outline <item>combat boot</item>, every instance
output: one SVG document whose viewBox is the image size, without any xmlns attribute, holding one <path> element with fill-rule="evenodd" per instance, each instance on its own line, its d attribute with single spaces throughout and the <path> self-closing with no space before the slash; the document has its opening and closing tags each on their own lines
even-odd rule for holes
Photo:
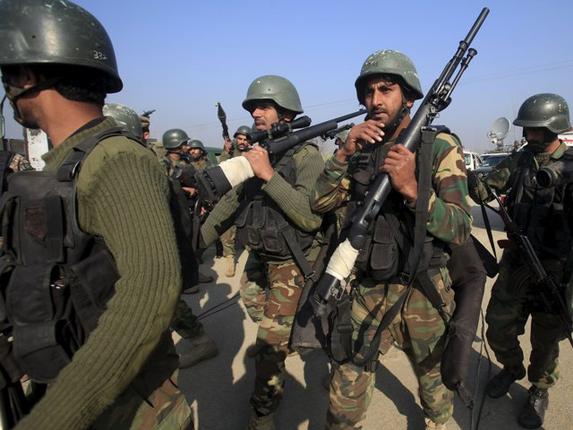
<svg viewBox="0 0 573 430">
<path fill-rule="evenodd" d="M 263 416 L 259 416 L 253 411 L 248 424 L 247 430 L 275 430 L 274 418 L 274 414 L 272 413 L 268 415 Z"/>
<path fill-rule="evenodd" d="M 233 257 L 232 255 L 230 256 L 225 257 L 226 263 L 226 267 L 225 276 L 229 277 L 233 277 L 235 274 L 235 265 L 236 267 L 234 255 Z"/>
<path fill-rule="evenodd" d="M 529 396 L 525 404 L 518 417 L 518 421 L 521 426 L 528 429 L 536 429 L 542 426 L 543 424 L 545 413 L 548 407 L 549 400 L 548 397 L 548 391 L 532 386 L 529 390 Z"/>
<path fill-rule="evenodd" d="M 446 424 L 443 424 L 437 423 L 432 420 L 431 419 L 426 417 L 425 420 L 425 429 L 428 430 L 445 430 L 447 429 Z"/>
<path fill-rule="evenodd" d="M 218 355 L 218 348 L 214 341 L 204 332 L 198 336 L 184 339 L 191 345 L 188 345 L 190 350 L 187 352 L 179 354 L 179 368 L 182 369 L 191 367 L 200 362 L 214 357 Z"/>
<path fill-rule="evenodd" d="M 520 373 L 516 374 L 506 368 L 504 368 L 487 383 L 485 391 L 488 396 L 495 399 L 504 396 L 508 391 L 510 387 L 515 381 L 524 377 L 525 375 L 525 369 L 521 368 L 519 372 Z"/>
</svg>

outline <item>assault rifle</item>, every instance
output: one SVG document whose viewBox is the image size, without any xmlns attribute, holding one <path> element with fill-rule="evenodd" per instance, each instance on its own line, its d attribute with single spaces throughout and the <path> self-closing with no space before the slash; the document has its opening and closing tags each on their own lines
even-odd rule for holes
<svg viewBox="0 0 573 430">
<path fill-rule="evenodd" d="M 482 182 L 488 188 L 488 192 L 495 198 L 499 206 L 497 210 L 488 205 L 487 207 L 498 214 L 504 223 L 508 239 L 517 247 L 527 265 L 533 274 L 536 282 L 545 288 L 540 291 L 540 295 L 548 311 L 556 310 L 564 328 L 564 333 L 573 348 L 573 339 L 572 335 L 573 327 L 573 321 L 563 295 L 565 285 L 559 286 L 554 278 L 546 272 L 529 239 L 521 230 L 517 224 L 512 220 L 497 194 L 486 184 Z"/>
<path fill-rule="evenodd" d="M 150 116 L 157 110 L 155 109 L 151 109 L 153 110 L 148 110 L 143 112 L 141 116 L 148 118 L 150 118 Z"/>
<path fill-rule="evenodd" d="M 366 114 L 367 110 L 363 109 L 311 126 L 304 126 L 310 124 L 310 118 L 302 117 L 290 123 L 278 123 L 269 131 L 249 133 L 248 137 L 251 143 L 257 143 L 266 148 L 271 156 L 283 153 L 297 145 L 320 136 L 324 136 L 327 132 L 337 129 L 339 123 L 360 115 Z M 245 157 L 240 156 L 225 161 L 216 166 L 203 170 L 196 175 L 196 179 L 199 185 L 200 193 L 209 201 L 215 203 L 229 190 L 255 175 Z M 295 131 L 297 127 L 301 128 Z"/>
<path fill-rule="evenodd" d="M 338 134 L 346 130 L 350 130 L 356 124 L 352 123 L 348 123 L 334 130 L 328 132 L 324 134 L 323 138 L 326 140 L 327 139 L 335 139 Z"/>
<path fill-rule="evenodd" d="M 336 250 L 330 260 L 327 268 L 317 285 L 312 297 L 317 315 L 324 315 L 327 311 L 326 304 L 331 296 L 336 296 L 340 290 L 342 281 L 349 277 L 359 252 L 365 245 L 368 235 L 370 225 L 381 209 L 392 188 L 389 177 L 386 173 L 380 173 L 370 185 L 364 202 L 355 215 L 348 237 Z M 409 125 L 397 138 L 397 143 L 403 145 L 414 153 L 422 141 L 423 134 L 428 136 L 435 135 L 438 130 L 430 126 L 437 114 L 447 108 L 451 101 L 451 96 L 458 83 L 477 51 L 469 47 L 488 14 L 490 10 L 484 7 L 464 40 L 460 41 L 458 48 L 428 92 L 412 119 Z"/>
<path fill-rule="evenodd" d="M 281 137 L 275 137 L 274 139 L 261 143 L 266 148 L 270 155 L 282 153 L 299 144 L 317 137 L 324 137 L 329 132 L 337 129 L 339 124 L 347 120 L 358 116 L 367 114 L 367 109 L 363 109 L 311 126 L 306 127 L 296 131 L 289 133 Z"/>
</svg>

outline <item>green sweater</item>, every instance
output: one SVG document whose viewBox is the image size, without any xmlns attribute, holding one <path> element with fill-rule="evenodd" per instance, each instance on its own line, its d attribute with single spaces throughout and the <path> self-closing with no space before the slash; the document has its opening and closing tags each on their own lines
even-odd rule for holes
<svg viewBox="0 0 573 430">
<path fill-rule="evenodd" d="M 85 429 L 133 382 L 169 325 L 181 288 L 181 270 L 173 226 L 168 204 L 168 185 L 166 177 L 155 157 L 150 151 L 124 137 L 112 137 L 101 142 L 86 159 L 80 171 L 77 186 L 79 221 L 81 228 L 92 235 L 102 236 L 114 257 L 120 274 L 115 293 L 87 341 L 74 356 L 72 362 L 63 369 L 42 400 L 20 424 L 17 429 L 43 429 L 74 430 Z M 115 125 L 111 118 L 95 126 L 78 132 L 43 157 L 46 163 L 45 170 L 55 172 L 74 146 L 90 135 Z M 158 361 L 150 360 L 150 364 L 158 367 Z"/>
<path fill-rule="evenodd" d="M 318 230 L 322 221 L 322 216 L 313 212 L 310 205 L 310 198 L 317 179 L 324 168 L 324 161 L 317 148 L 313 145 L 305 145 L 296 152 L 293 157 L 297 173 L 296 185 L 291 185 L 279 174 L 275 173 L 269 181 L 261 188 L 271 199 L 275 201 L 287 217 L 303 231 L 312 232 Z M 238 187 L 225 195 L 215 207 L 201 228 L 201 237 L 203 244 L 207 246 L 212 243 L 225 231 L 229 228 L 239 207 L 242 187 Z"/>
</svg>

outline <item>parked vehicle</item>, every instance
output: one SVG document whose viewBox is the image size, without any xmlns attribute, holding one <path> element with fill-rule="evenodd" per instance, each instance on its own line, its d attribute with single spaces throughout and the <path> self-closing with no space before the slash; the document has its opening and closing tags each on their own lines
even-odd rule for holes
<svg viewBox="0 0 573 430">
<path fill-rule="evenodd" d="M 487 153 L 481 155 L 482 164 L 475 170 L 479 177 L 486 175 L 498 164 L 505 158 L 511 154 L 506 152 L 500 152 L 496 153 Z"/>
<path fill-rule="evenodd" d="M 479 154 L 475 152 L 469 151 L 464 151 L 464 157 L 465 165 L 467 170 L 476 170 L 482 163 L 482 159 L 481 159 Z"/>
</svg>

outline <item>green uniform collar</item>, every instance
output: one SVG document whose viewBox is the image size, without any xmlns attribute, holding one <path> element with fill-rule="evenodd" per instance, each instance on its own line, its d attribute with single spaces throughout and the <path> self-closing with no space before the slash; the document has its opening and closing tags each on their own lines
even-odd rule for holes
<svg viewBox="0 0 573 430">
<path fill-rule="evenodd" d="M 107 118 L 93 126 L 83 127 L 69 137 L 61 144 L 42 156 L 45 163 L 44 171 L 54 171 L 60 166 L 70 153 L 75 146 L 82 142 L 87 138 L 93 135 L 117 125 L 112 118 Z"/>
</svg>

